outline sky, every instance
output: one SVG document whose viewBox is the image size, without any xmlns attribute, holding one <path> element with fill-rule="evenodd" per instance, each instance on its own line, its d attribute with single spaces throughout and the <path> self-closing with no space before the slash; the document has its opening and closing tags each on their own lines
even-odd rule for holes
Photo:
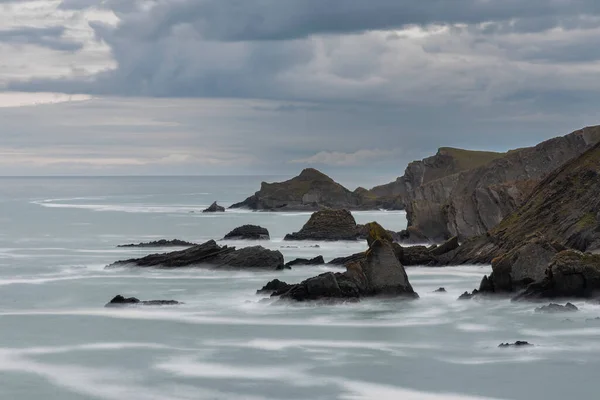
<svg viewBox="0 0 600 400">
<path fill-rule="evenodd" d="M 162 175 L 293 174 L 310 165 L 327 173 L 370 177 L 368 183 L 380 184 L 399 176 L 410 161 L 432 155 L 441 146 L 502 151 L 529 145 L 600 122 L 600 3 L 596 0 L 38 0 L 0 0 L 0 175 Z"/>
</svg>

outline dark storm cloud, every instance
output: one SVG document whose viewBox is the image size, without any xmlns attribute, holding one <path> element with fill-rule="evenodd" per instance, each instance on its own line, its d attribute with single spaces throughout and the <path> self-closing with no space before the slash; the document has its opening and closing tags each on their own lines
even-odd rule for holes
<svg viewBox="0 0 600 400">
<path fill-rule="evenodd" d="M 22 27 L 4 30 L 0 30 L 0 42 L 16 45 L 21 45 L 32 44 L 52 49 L 52 50 L 72 52 L 80 50 L 83 46 L 81 43 L 62 37 L 65 32 L 65 28 L 61 26 L 55 26 L 51 27 Z"/>
<path fill-rule="evenodd" d="M 143 36 L 150 40 L 163 36 L 175 26 L 185 23 L 192 24 L 202 36 L 213 40 L 234 41 L 261 40 L 284 40 L 308 37 L 315 34 L 340 34 L 374 30 L 398 29 L 408 25 L 451 24 L 475 24 L 497 21 L 513 21 L 511 25 L 515 30 L 545 30 L 562 24 L 563 19 L 580 24 L 573 17 L 600 14 L 600 3 L 594 0 L 551 1 L 545 0 L 513 0 L 491 1 L 469 0 L 435 0 L 423 1 L 401 0 L 258 0 L 250 1 L 228 0 L 183 0 L 179 1 L 157 1 L 151 11 L 136 19 L 135 23 L 121 26 L 131 34 Z M 62 7 L 80 7 L 94 1 L 88 0 L 66 0 Z M 110 7 L 122 7 L 122 2 L 101 2 Z"/>
</svg>

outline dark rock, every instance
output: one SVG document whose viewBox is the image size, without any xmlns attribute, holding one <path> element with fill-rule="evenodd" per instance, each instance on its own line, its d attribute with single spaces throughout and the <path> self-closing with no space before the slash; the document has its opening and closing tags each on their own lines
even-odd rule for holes
<svg viewBox="0 0 600 400">
<path fill-rule="evenodd" d="M 203 213 L 212 212 L 224 212 L 225 210 L 225 208 L 221 206 L 218 205 L 216 201 L 212 203 L 207 209 L 203 210 Z"/>
<path fill-rule="evenodd" d="M 545 272 L 545 276 L 542 280 L 532 283 L 521 293 L 516 296 L 514 300 L 525 300 L 549 298 L 596 298 L 600 297 L 600 255 L 583 253 L 573 250 L 567 250 L 557 254 L 550 262 Z"/>
<path fill-rule="evenodd" d="M 286 235 L 284 240 L 328 240 L 332 241 L 341 240 L 357 240 L 359 236 L 357 225 L 351 213 L 346 210 L 338 210 L 329 209 L 314 212 L 309 220 L 299 232 Z"/>
<path fill-rule="evenodd" d="M 284 282 L 277 279 L 274 279 L 266 284 L 265 286 L 257 291 L 257 294 L 271 294 L 276 292 L 283 291 L 290 288 L 292 286 Z"/>
<path fill-rule="evenodd" d="M 479 294 L 479 292 L 476 288 L 472 293 L 470 293 L 466 291 L 461 295 L 459 296 L 458 300 L 468 300 L 473 298 L 474 297 Z"/>
<path fill-rule="evenodd" d="M 437 259 L 427 247 L 423 246 L 410 246 L 406 247 L 403 247 L 403 249 L 400 260 L 404 266 L 411 266 L 420 265 L 422 266 L 435 265 L 438 263 Z"/>
<path fill-rule="evenodd" d="M 145 247 L 189 247 L 194 246 L 197 244 L 177 239 L 169 240 L 161 239 L 161 240 L 149 242 L 144 242 L 136 244 L 132 244 L 118 245 L 117 247 L 121 248 L 140 247 L 144 248 Z"/>
<path fill-rule="evenodd" d="M 553 303 L 540 307 L 536 308 L 534 312 L 543 313 L 552 313 L 571 312 L 578 311 L 578 308 L 570 302 L 565 304 L 564 306 L 559 304 Z"/>
<path fill-rule="evenodd" d="M 284 265 L 283 255 L 278 251 L 266 249 L 261 246 L 256 246 L 237 249 L 235 247 L 219 246 L 213 239 L 203 244 L 194 246 L 187 249 L 168 253 L 158 254 L 152 254 L 141 258 L 119 261 L 106 268 L 126 266 L 168 268 L 197 267 L 227 268 L 273 270 L 282 269 Z"/>
<path fill-rule="evenodd" d="M 322 256 L 318 256 L 311 259 L 298 258 L 294 260 L 287 262 L 285 265 L 286 268 L 291 268 L 292 266 L 301 265 L 320 265 L 325 264 L 324 260 Z"/>
<path fill-rule="evenodd" d="M 361 253 L 356 253 L 349 256 L 343 257 L 339 257 L 335 258 L 328 262 L 328 264 L 335 265 L 346 265 L 346 264 L 358 261 L 364 260 L 365 256 L 365 252 L 359 252 Z"/>
<path fill-rule="evenodd" d="M 223 237 L 228 240 L 269 240 L 270 236 L 267 229 L 259 226 L 253 225 L 244 225 L 234 229 Z"/>
<path fill-rule="evenodd" d="M 407 229 L 398 232 L 398 241 L 404 244 L 416 244 L 429 243 L 431 240 L 417 228 L 410 225 Z"/>
<path fill-rule="evenodd" d="M 531 344 L 525 341 L 517 341 L 513 343 L 502 343 L 497 347 L 502 347 L 500 348 L 507 347 L 520 347 L 533 346 L 533 344 Z"/>
<path fill-rule="evenodd" d="M 158 300 L 142 301 L 134 297 L 126 298 L 121 295 L 116 295 L 110 302 L 105 305 L 105 307 L 119 307 L 131 305 L 157 306 L 171 305 L 175 305 L 184 304 L 174 300 Z"/>
<path fill-rule="evenodd" d="M 442 244 L 432 249 L 430 249 L 431 254 L 434 256 L 440 256 L 456 249 L 459 247 L 459 241 L 457 236 L 453 237 Z"/>
<path fill-rule="evenodd" d="M 446 291 L 447 290 L 443 287 L 441 287 L 437 289 L 433 292 L 438 293 L 445 293 Z"/>
<path fill-rule="evenodd" d="M 346 271 L 342 273 L 325 273 L 294 285 L 279 296 L 283 299 L 288 299 L 297 301 L 316 300 L 349 300 L 354 301 L 361 297 L 378 296 L 389 296 L 411 298 L 418 298 L 409 282 L 405 271 L 396 256 L 393 245 L 389 240 L 377 238 L 380 228 L 372 227 L 373 236 L 368 241 L 371 245 L 360 261 L 346 263 Z"/>
</svg>

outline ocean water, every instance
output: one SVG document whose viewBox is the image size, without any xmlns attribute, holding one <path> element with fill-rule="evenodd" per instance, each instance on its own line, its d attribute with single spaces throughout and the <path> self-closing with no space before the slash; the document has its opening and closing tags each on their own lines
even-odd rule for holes
<svg viewBox="0 0 600 400">
<path fill-rule="evenodd" d="M 413 287 L 422 296 L 418 301 L 369 300 L 349 305 L 275 304 L 254 292 L 274 277 L 293 283 L 322 272 L 339 270 L 330 266 L 300 267 L 284 272 L 233 272 L 190 269 L 170 271 L 103 268 L 112 261 L 149 254 L 157 249 L 117 249 L 116 245 L 171 237 L 198 242 L 220 237 L 236 226 L 251 222 L 269 228 L 273 240 L 260 244 L 282 251 L 286 258 L 324 256 L 326 260 L 366 249 L 366 243 L 283 243 L 284 234 L 298 230 L 309 217 L 309 213 L 256 213 L 238 210 L 204 216 L 200 211 L 215 200 L 225 206 L 245 198 L 257 189 L 261 180 L 280 180 L 273 177 L 140 177 L 132 178 L 0 178 L 0 399 L 113 399 L 117 400 L 262 399 L 507 399 L 529 400 L 598 399 L 596 379 L 600 358 L 600 306 L 578 302 L 579 313 L 552 315 L 534 313 L 535 305 L 499 300 L 456 301 L 461 292 L 475 288 L 490 266 L 468 266 L 444 268 L 411 267 L 406 270 Z M 145 299 L 173 299 L 185 302 L 182 306 L 116 309 L 103 307 L 116 293 Z M 400 230 L 407 224 L 404 212 L 354 212 L 357 222 L 378 221 L 389 229 Z M 498 348 L 498 343 L 526 340 L 536 345 L 528 348 Z M 225 242 L 239 247 L 255 243 Z M 443 285 L 448 293 L 432 293 Z"/>
</svg>

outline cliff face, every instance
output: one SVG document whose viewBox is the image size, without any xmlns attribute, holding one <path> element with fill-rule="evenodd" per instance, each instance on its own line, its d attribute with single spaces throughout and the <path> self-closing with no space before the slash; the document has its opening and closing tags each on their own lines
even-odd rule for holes
<svg viewBox="0 0 600 400">
<path fill-rule="evenodd" d="M 505 153 L 466 150 L 444 147 L 439 149 L 435 155 L 419 161 L 411 162 L 406 169 L 403 176 L 388 184 L 377 186 L 371 189 L 371 193 L 379 197 L 386 196 L 400 196 L 404 198 L 409 198 L 411 193 L 419 187 L 430 182 L 467 170 L 484 165 L 495 159 L 502 157 Z"/>
<path fill-rule="evenodd" d="M 549 173 L 585 151 L 600 140 L 600 127 L 589 127 L 565 136 L 548 140 L 534 147 L 515 150 L 482 166 L 429 182 L 417 187 L 408 195 L 407 214 L 409 225 L 414 227 L 433 240 L 439 240 L 457 235 L 462 239 L 483 234 L 497 225 L 526 199 L 535 185 Z"/>
</svg>

